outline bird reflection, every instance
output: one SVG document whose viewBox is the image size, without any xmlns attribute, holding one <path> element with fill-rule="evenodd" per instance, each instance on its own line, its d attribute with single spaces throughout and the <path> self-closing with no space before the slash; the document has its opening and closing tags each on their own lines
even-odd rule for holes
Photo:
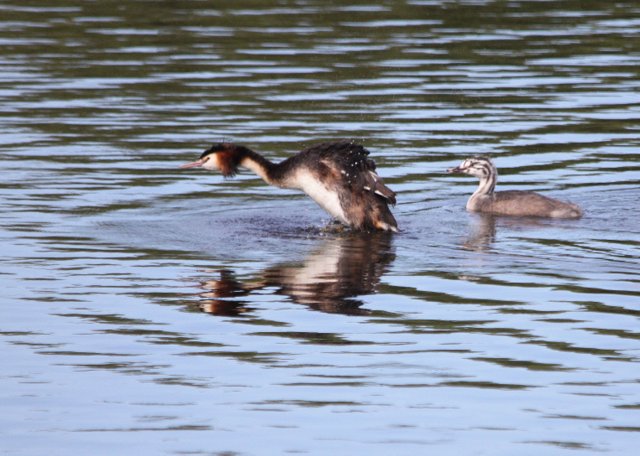
<svg viewBox="0 0 640 456">
<path fill-rule="evenodd" d="M 496 220 L 495 216 L 488 214 L 474 214 L 470 228 L 470 232 L 464 241 L 462 247 L 469 250 L 482 251 L 488 250 L 496 239 Z"/>
<path fill-rule="evenodd" d="M 258 290 L 268 288 L 276 288 L 276 294 L 286 296 L 294 302 L 323 312 L 353 315 L 367 315 L 369 311 L 361 308 L 363 302 L 357 297 L 375 292 L 381 277 L 395 258 L 391 243 L 391 235 L 387 233 L 358 233 L 352 232 L 325 241 L 300 263 L 290 263 L 273 266 L 263 271 L 259 278 L 243 282 L 239 281 L 232 270 L 223 270 L 216 273 L 217 277 L 200 283 L 203 290 L 199 307 L 203 311 L 211 314 L 229 316 L 240 315 L 251 311 L 250 300 L 243 298 Z"/>
<path fill-rule="evenodd" d="M 506 230 L 510 232 L 516 230 L 531 230 L 551 226 L 557 221 L 540 218 L 532 217 L 519 218 L 521 217 L 500 217 L 489 214 L 474 214 L 470 227 L 468 236 L 464 240 L 461 246 L 465 249 L 477 251 L 489 251 L 496 240 L 496 232 Z"/>
</svg>

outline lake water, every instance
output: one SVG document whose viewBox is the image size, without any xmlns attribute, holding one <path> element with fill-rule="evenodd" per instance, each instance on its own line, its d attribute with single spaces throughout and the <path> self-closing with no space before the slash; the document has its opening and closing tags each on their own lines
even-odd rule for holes
<svg viewBox="0 0 640 456">
<path fill-rule="evenodd" d="M 0 453 L 9 455 L 126 454 L 226 455 L 303 454 L 566 455 L 633 454 L 640 441 L 640 5 L 635 1 L 463 1 L 325 2 L 318 0 L 285 1 L 75 2 L 67 0 L 7 0 L 0 5 L 0 208 L 1 288 Z M 366 144 L 387 184 L 399 194 L 394 213 L 403 231 L 397 236 L 326 231 L 329 217 L 305 195 L 269 187 L 248 172 L 229 180 L 213 173 L 178 168 L 216 141 L 235 140 L 277 161 L 315 142 L 352 137 Z M 581 220 L 525 220 L 483 217 L 465 212 L 464 204 L 478 183 L 472 178 L 446 175 L 445 170 L 473 154 L 492 155 L 501 172 L 499 188 L 532 190 L 580 204 L 586 212 Z"/>
</svg>

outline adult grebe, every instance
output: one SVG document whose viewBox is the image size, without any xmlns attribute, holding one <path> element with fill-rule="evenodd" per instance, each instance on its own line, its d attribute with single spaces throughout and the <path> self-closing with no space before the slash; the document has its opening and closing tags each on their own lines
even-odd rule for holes
<svg viewBox="0 0 640 456">
<path fill-rule="evenodd" d="M 480 179 L 479 187 L 469 199 L 466 206 L 468 211 L 487 213 L 498 215 L 523 216 L 559 218 L 578 218 L 582 216 L 582 210 L 576 205 L 547 197 L 531 191 L 510 191 L 494 192 L 498 175 L 496 167 L 488 157 L 476 156 L 465 160 L 457 167 L 448 169 L 448 173 L 462 173 L 475 176 Z"/>
<path fill-rule="evenodd" d="M 331 215 L 344 224 L 359 230 L 378 230 L 398 232 L 397 224 L 387 204 L 395 204 L 395 193 L 385 186 L 382 180 L 375 172 L 375 163 L 367 158 L 369 151 L 359 144 L 347 140 L 334 142 L 326 142 L 310 147 L 279 163 L 272 163 L 261 155 L 246 147 L 230 143 L 215 144 L 204 152 L 197 161 L 183 165 L 182 168 L 201 167 L 210 170 L 220 170 L 225 177 L 235 176 L 239 167 L 247 168 L 254 172 L 269 184 L 279 187 L 302 190 Z"/>
</svg>

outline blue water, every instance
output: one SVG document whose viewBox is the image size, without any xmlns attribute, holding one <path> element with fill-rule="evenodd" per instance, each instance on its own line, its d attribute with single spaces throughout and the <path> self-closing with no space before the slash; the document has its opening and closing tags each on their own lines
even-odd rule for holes
<svg viewBox="0 0 640 456">
<path fill-rule="evenodd" d="M 432 454 L 549 455 L 632 454 L 639 440 L 638 323 L 640 308 L 640 157 L 638 153 L 640 8 L 633 2 L 393 2 L 382 5 L 307 2 L 269 6 L 240 1 L 211 4 L 188 0 L 178 3 L 9 2 L 0 6 L 0 122 L 0 208 L 1 288 L 0 453 L 13 455 L 70 454 Z M 216 140 L 237 141 L 277 161 L 322 139 L 353 137 L 365 143 L 387 184 L 399 195 L 394 212 L 402 230 L 398 235 L 335 232 L 327 215 L 303 194 L 269 187 L 247 172 L 229 180 L 205 171 L 178 169 Z M 472 178 L 447 175 L 445 170 L 473 154 L 490 154 L 500 170 L 499 189 L 533 190 L 582 205 L 586 215 L 579 220 L 493 218 L 465 212 L 464 205 L 478 183 Z"/>
</svg>

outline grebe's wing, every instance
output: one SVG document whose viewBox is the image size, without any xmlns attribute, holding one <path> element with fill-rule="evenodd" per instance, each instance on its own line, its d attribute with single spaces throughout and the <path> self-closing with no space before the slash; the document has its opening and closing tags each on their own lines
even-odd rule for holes
<svg viewBox="0 0 640 456">
<path fill-rule="evenodd" d="M 394 205 L 396 204 L 396 200 L 395 193 L 385 185 L 382 179 L 375 171 L 375 165 L 372 160 L 368 160 L 373 166 L 368 169 L 363 173 L 362 177 L 364 181 L 362 188 L 372 192 L 381 197 L 387 200 L 389 204 Z"/>
<path fill-rule="evenodd" d="M 351 140 L 341 140 L 341 141 L 322 143 L 303 151 L 302 155 L 315 155 L 321 164 L 332 170 L 335 176 L 339 176 L 341 184 L 356 191 L 369 191 L 384 199 L 393 206 L 396 202 L 395 193 L 386 186 L 376 171 L 376 166 L 374 161 L 368 158 L 369 152 L 364 146 Z"/>
<path fill-rule="evenodd" d="M 368 158 L 369 151 L 361 145 L 354 143 L 350 143 L 343 154 L 341 154 L 340 166 L 344 177 L 348 185 L 357 189 L 363 189 L 371 192 L 383 198 L 390 204 L 395 205 L 396 203 L 395 193 L 385 185 L 382 179 L 376 172 L 376 165 L 374 161 Z"/>
</svg>

